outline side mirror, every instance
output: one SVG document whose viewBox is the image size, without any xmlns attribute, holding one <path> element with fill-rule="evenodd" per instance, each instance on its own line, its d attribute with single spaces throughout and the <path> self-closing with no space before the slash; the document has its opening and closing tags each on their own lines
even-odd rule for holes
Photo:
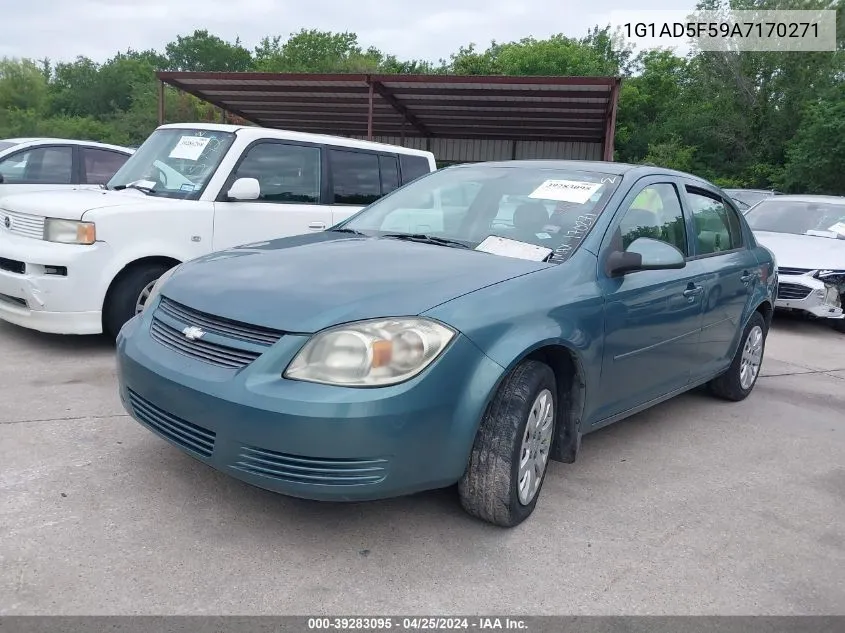
<svg viewBox="0 0 845 633">
<path fill-rule="evenodd" d="M 674 246 L 662 241 L 643 237 L 635 239 L 624 252 L 615 251 L 609 255 L 606 265 L 608 276 L 618 276 L 637 271 L 680 269 L 684 268 L 686 264 L 684 255 Z"/>
<path fill-rule="evenodd" d="M 227 194 L 228 200 L 245 201 L 256 200 L 260 198 L 261 191 L 259 181 L 254 178 L 238 178 L 232 185 Z"/>
</svg>

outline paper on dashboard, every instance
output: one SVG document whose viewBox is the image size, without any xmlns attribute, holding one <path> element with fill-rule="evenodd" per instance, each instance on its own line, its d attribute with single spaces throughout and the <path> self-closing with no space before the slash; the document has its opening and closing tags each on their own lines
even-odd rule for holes
<svg viewBox="0 0 845 633">
<path fill-rule="evenodd" d="M 497 255 L 534 261 L 543 261 L 553 252 L 551 249 L 524 242 L 509 239 L 496 236 L 489 236 L 478 245 L 475 250 Z"/>
</svg>

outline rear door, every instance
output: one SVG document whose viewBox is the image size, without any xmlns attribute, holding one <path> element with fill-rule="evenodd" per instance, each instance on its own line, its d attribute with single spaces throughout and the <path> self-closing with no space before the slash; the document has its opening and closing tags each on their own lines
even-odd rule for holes
<svg viewBox="0 0 845 633">
<path fill-rule="evenodd" d="M 0 173 L 3 177 L 0 187 L 0 196 L 37 191 L 72 188 L 79 182 L 76 158 L 76 147 L 72 145 L 50 144 L 52 145 L 39 145 L 19 150 L 0 159 Z"/>
<path fill-rule="evenodd" d="M 322 230 L 332 224 L 332 207 L 324 203 L 324 188 L 323 150 L 320 145 L 297 142 L 261 139 L 246 148 L 226 181 L 215 204 L 213 249 L 217 250 L 239 245 Z M 260 186 L 260 198 L 254 201 L 232 201 L 225 195 L 237 178 L 256 178 Z"/>
<path fill-rule="evenodd" d="M 79 146 L 80 183 L 93 188 L 106 184 L 127 160 L 131 155 L 103 148 L 87 146 Z"/>
<path fill-rule="evenodd" d="M 327 163 L 330 181 L 330 202 L 332 206 L 332 223 L 336 224 L 350 217 L 366 206 L 374 202 L 399 186 L 399 163 L 396 154 L 384 154 L 355 148 L 341 147 L 327 147 Z"/>
<path fill-rule="evenodd" d="M 744 315 L 748 313 L 756 285 L 761 282 L 758 262 L 753 252 L 745 242 L 740 219 L 736 208 L 716 191 L 697 182 L 686 181 L 684 187 L 684 201 L 692 220 L 693 235 L 692 244 L 692 259 L 706 271 L 704 309 L 700 344 L 697 354 L 701 362 L 696 367 L 696 377 L 710 375 L 728 365 L 731 361 L 734 345 L 742 329 Z"/>
</svg>

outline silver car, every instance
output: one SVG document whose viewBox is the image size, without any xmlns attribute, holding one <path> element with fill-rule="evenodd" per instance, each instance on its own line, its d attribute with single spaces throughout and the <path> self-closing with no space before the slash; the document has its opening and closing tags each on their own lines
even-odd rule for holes
<svg viewBox="0 0 845 633">
<path fill-rule="evenodd" d="M 745 216 L 758 241 L 774 253 L 778 267 L 779 281 L 776 308 L 795 310 L 828 320 L 837 330 L 845 332 L 845 318 L 842 313 L 845 299 L 845 197 L 780 195 L 770 197 L 759 202 L 748 211 Z"/>
</svg>

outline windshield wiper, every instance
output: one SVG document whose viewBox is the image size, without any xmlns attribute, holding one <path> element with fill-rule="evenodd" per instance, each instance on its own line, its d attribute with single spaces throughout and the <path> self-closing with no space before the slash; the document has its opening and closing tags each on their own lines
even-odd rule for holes
<svg viewBox="0 0 845 633">
<path fill-rule="evenodd" d="M 354 229 L 346 228 L 334 228 L 328 230 L 332 232 L 348 233 L 363 236 L 367 236 L 366 234 L 360 231 Z"/>
<path fill-rule="evenodd" d="M 113 189 L 116 191 L 127 189 L 135 189 L 140 191 L 146 194 L 152 194 L 156 193 L 154 188 L 141 185 L 135 183 L 131 183 L 127 185 L 116 185 Z"/>
<path fill-rule="evenodd" d="M 444 246 L 468 249 L 471 247 L 460 241 L 423 234 L 411 234 L 397 233 L 395 234 L 385 234 L 380 237 L 388 238 L 434 244 Z"/>
</svg>

